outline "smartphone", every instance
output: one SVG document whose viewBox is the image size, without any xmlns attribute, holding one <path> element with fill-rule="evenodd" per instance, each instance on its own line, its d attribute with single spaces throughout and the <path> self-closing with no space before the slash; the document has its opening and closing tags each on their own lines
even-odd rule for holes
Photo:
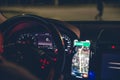
<svg viewBox="0 0 120 80">
<path fill-rule="evenodd" d="M 90 44 L 91 44 L 89 40 L 83 41 L 74 40 L 74 44 L 75 50 L 74 51 L 74 55 L 72 59 L 72 66 L 71 71 L 71 75 L 77 78 L 88 78 L 89 71 L 89 67 L 90 53 Z"/>
</svg>

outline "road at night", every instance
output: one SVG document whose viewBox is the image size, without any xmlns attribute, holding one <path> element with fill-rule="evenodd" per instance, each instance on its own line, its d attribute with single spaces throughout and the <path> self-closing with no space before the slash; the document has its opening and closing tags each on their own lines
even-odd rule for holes
<svg viewBox="0 0 120 80">
<path fill-rule="evenodd" d="M 5 6 L 0 8 L 0 10 L 2 10 L 8 18 L 16 15 L 24 13 L 27 14 L 25 13 L 33 14 L 49 18 L 52 18 L 60 20 L 69 21 L 78 21 L 83 20 L 87 21 L 85 20 L 90 20 L 94 21 L 95 20 L 94 18 L 97 13 L 97 10 L 95 5 L 88 6 L 88 5 L 86 6 L 68 6 L 54 7 L 48 6 L 42 7 L 44 6 L 30 7 L 23 7 L 19 6 L 15 7 L 12 6 L 6 7 Z M 111 20 L 110 21 L 112 20 L 113 21 L 120 21 L 120 8 L 111 7 L 105 6 L 104 11 L 103 20 L 107 21 Z"/>
</svg>

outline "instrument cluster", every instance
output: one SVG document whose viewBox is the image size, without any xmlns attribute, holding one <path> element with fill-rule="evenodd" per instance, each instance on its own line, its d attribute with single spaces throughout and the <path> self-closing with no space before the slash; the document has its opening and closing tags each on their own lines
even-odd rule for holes
<svg viewBox="0 0 120 80">
<path fill-rule="evenodd" d="M 26 45 L 33 46 L 34 46 L 38 48 L 38 49 L 41 48 L 53 49 L 57 48 L 56 47 L 52 39 L 52 35 L 49 33 L 43 32 L 45 33 L 24 33 L 20 35 L 19 36 L 17 42 L 17 43 L 25 45 L 24 44 Z"/>
<path fill-rule="evenodd" d="M 33 46 L 39 49 L 44 48 L 56 50 L 57 48 L 53 40 L 52 39 L 52 35 L 51 34 L 47 32 L 42 32 L 44 33 L 24 33 L 18 36 L 17 43 L 22 45 L 26 45 Z M 62 34 L 62 36 L 65 46 L 64 44 L 64 48 L 66 53 L 67 54 L 71 52 L 72 43 L 71 39 L 68 35 L 64 34 Z"/>
</svg>

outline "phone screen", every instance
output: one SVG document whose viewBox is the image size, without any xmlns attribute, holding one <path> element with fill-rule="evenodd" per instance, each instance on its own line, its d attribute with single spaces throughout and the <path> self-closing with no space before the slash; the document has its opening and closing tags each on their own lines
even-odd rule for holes
<svg viewBox="0 0 120 80">
<path fill-rule="evenodd" d="M 88 78 L 89 67 L 89 63 L 90 51 L 90 41 L 89 40 L 83 41 L 79 41 L 75 40 L 74 43 L 75 48 L 74 55 L 72 59 L 72 69 L 71 67 L 72 71 L 71 69 L 71 75 L 76 77 L 77 78 Z"/>
</svg>

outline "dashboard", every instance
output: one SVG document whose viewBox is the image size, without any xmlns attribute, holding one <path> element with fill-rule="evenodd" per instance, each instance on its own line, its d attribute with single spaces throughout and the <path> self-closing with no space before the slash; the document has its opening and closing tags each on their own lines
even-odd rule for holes
<svg viewBox="0 0 120 80">
<path fill-rule="evenodd" d="M 48 79 L 52 80 L 56 80 L 61 77 L 59 76 L 65 73 L 64 69 L 65 70 L 64 66 L 68 66 L 66 63 L 66 59 L 67 57 L 71 57 L 73 49 L 74 49 L 73 43 L 74 39 L 78 39 L 78 36 L 80 32 L 79 29 L 73 26 L 72 27 L 76 29 L 78 32 L 78 34 L 75 33 L 77 32 L 73 32 L 70 28 L 65 27 L 67 26 L 67 23 L 64 23 L 60 21 L 50 19 L 46 19 L 38 16 L 32 15 L 26 15 L 22 16 L 17 16 L 10 19 L 5 22 L 6 23 L 1 24 L 1 32 L 3 37 L 4 35 L 4 40 L 3 44 L 2 42 L 4 51 L 2 54 L 3 57 L 7 60 L 26 69 L 36 76 L 41 80 L 48 80 Z M 57 69 L 58 67 L 59 69 L 59 70 Z M 51 74 L 52 73 L 54 74 Z"/>
<path fill-rule="evenodd" d="M 118 22 L 100 21 L 102 22 L 96 21 L 65 21 L 67 22 L 44 18 L 39 16 L 26 14 L 27 15 L 22 15 L 13 17 L 4 22 L 5 23 L 0 24 L 0 34 L 0 38 L 2 46 L 0 46 L 0 50 L 4 51 L 0 53 L 2 57 L 6 59 L 8 61 L 24 68 L 38 78 L 38 80 L 110 80 L 109 75 L 112 75 L 111 80 L 115 79 L 118 75 L 119 71 L 115 71 L 120 69 L 119 68 L 119 63 L 120 59 L 118 58 L 120 50 L 119 41 L 120 40 L 119 36 L 120 24 L 118 20 Z M 104 70 L 106 71 L 104 74 Z M 116 54 L 117 56 L 113 55 Z"/>
<path fill-rule="evenodd" d="M 117 80 L 120 79 L 118 76 L 119 72 L 120 72 L 119 67 L 119 65 L 120 59 L 118 59 L 120 50 L 119 43 L 119 39 L 120 41 L 119 37 L 120 23 L 119 21 L 87 21 L 89 22 L 81 21 L 72 21 L 74 22 L 70 22 L 70 23 L 80 27 L 81 33 L 81 40 L 84 40 L 89 39 L 91 42 L 90 52 L 89 73 L 89 79 L 87 80 L 115 80 L 113 79 Z M 75 77 L 73 80 L 76 79 Z M 78 78 L 77 80 L 79 80 Z"/>
</svg>

